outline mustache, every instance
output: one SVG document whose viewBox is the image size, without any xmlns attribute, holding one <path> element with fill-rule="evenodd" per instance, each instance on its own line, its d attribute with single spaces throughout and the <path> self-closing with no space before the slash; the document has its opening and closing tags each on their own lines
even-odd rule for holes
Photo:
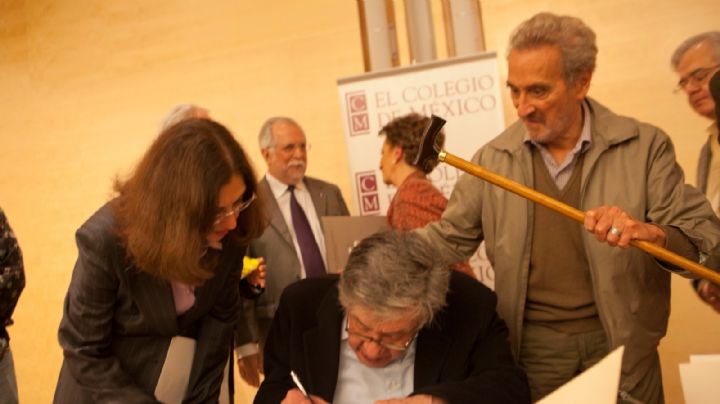
<svg viewBox="0 0 720 404">
<path fill-rule="evenodd" d="M 536 123 L 542 122 L 543 118 L 542 114 L 541 114 L 536 111 L 524 117 L 523 116 L 523 121 L 527 121 L 531 122 Z"/>
<path fill-rule="evenodd" d="M 305 168 L 306 166 L 306 162 L 302 160 L 298 159 L 293 159 L 288 162 L 287 167 L 296 167 Z"/>
</svg>

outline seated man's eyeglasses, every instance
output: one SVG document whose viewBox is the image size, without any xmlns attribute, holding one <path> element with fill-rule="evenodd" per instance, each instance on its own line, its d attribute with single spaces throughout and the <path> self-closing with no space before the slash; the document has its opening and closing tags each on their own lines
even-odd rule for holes
<svg viewBox="0 0 720 404">
<path fill-rule="evenodd" d="M 214 226 L 218 224 L 227 217 L 233 215 L 236 219 L 242 211 L 248 208 L 251 204 L 257 197 L 254 191 L 250 196 L 246 198 L 242 198 L 237 201 L 229 208 L 223 208 L 216 216 L 214 223 Z"/>
<path fill-rule="evenodd" d="M 415 331 L 408 339 L 405 335 L 400 338 L 395 338 L 391 341 L 385 341 L 381 339 L 377 339 L 357 332 L 350 329 L 348 317 L 346 319 L 345 330 L 349 336 L 356 338 L 369 343 L 374 343 L 379 346 L 386 349 L 403 352 L 408 348 L 419 332 Z"/>
<path fill-rule="evenodd" d="M 691 72 L 679 80 L 675 89 L 675 92 L 678 92 L 682 90 L 685 90 L 688 85 L 692 82 L 699 85 L 704 83 L 709 79 L 711 75 L 716 69 L 720 68 L 720 64 L 718 64 L 713 66 L 701 68 L 696 69 Z"/>
</svg>

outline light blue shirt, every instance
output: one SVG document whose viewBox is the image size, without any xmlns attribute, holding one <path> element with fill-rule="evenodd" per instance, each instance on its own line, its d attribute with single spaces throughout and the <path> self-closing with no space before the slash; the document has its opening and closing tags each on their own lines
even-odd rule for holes
<svg viewBox="0 0 720 404">
<path fill-rule="evenodd" d="M 342 323 L 341 345 L 338 375 L 334 397 L 332 401 L 333 404 L 371 404 L 378 400 L 394 398 L 405 398 L 414 390 L 414 365 L 416 346 L 416 338 L 410 345 L 403 356 L 383 368 L 370 368 L 362 364 L 357 358 L 355 353 L 348 343 L 348 335 L 345 329 L 346 319 Z"/>
</svg>

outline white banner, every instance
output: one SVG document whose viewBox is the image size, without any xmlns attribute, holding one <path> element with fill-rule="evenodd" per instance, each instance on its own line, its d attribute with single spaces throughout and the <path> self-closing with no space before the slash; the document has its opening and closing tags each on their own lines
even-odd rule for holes
<svg viewBox="0 0 720 404">
<path fill-rule="evenodd" d="M 472 56 L 427 63 L 340 79 L 338 83 L 339 94 L 353 187 L 353 201 L 360 215 L 384 215 L 395 191 L 394 187 L 387 187 L 382 180 L 382 174 L 379 169 L 380 153 L 383 141 L 378 135 L 379 130 L 393 118 L 414 112 L 428 116 L 434 114 L 447 120 L 445 149 L 450 153 L 469 160 L 474 152 L 504 129 L 504 118 L 500 89 L 503 84 L 499 79 L 495 52 L 489 52 Z M 433 183 L 448 198 L 459 175 L 459 169 L 441 163 L 429 176 Z M 489 278 L 489 264 L 480 264 L 484 251 L 480 251 L 470 262 L 482 278 Z"/>
</svg>

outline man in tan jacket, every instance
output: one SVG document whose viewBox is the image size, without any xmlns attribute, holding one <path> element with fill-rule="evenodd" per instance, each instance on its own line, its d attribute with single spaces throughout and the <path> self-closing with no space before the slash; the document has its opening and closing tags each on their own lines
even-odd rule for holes
<svg viewBox="0 0 720 404">
<path fill-rule="evenodd" d="M 595 33 L 578 18 L 541 13 L 522 23 L 511 36 L 508 54 L 508 85 L 519 120 L 473 155 L 473 162 L 586 212 L 584 230 L 570 219 L 468 175 L 460 177 L 441 220 L 421 230 L 448 260 L 456 261 L 471 255 L 483 239 L 495 270 L 499 312 L 509 327 L 512 350 L 529 377 L 533 400 L 538 400 L 597 362 L 612 349 L 622 345 L 626 347 L 618 396 L 620 402 L 662 403 L 663 397 L 660 367 L 656 348 L 667 329 L 670 299 L 670 271 L 683 272 L 658 261 L 638 249 L 627 249 L 631 240 L 644 240 L 700 262 L 719 251 L 720 224 L 704 196 L 693 187 L 686 186 L 669 137 L 657 128 L 614 113 L 587 96 L 596 62 Z"/>
</svg>

